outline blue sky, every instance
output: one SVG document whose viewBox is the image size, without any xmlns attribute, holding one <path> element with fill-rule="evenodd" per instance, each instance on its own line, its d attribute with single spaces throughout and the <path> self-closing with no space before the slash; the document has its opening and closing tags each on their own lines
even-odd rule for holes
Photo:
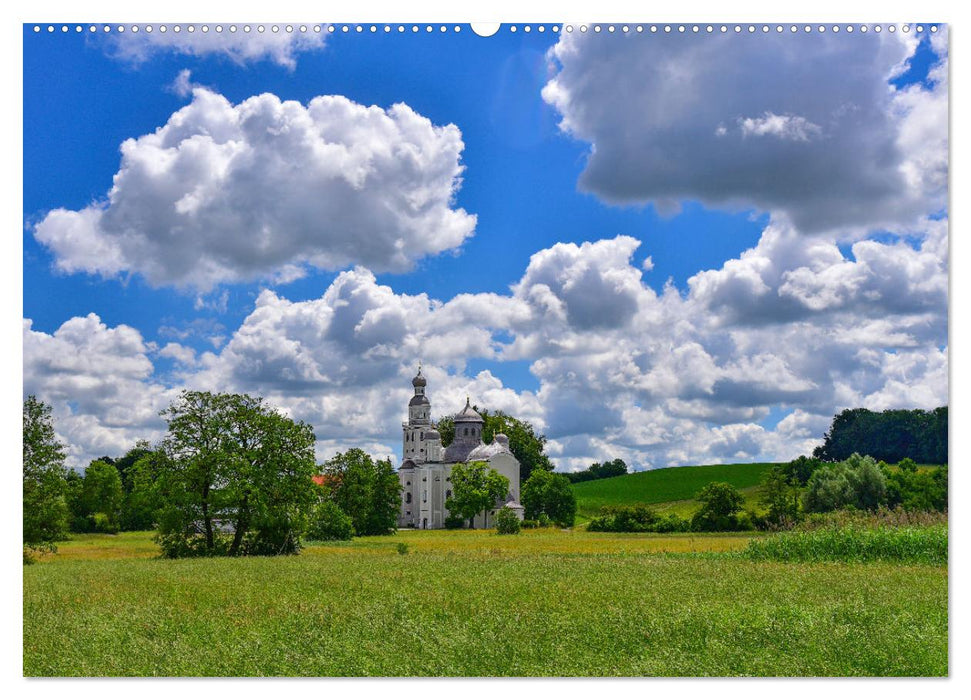
<svg viewBox="0 0 971 700">
<path fill-rule="evenodd" d="M 637 467 L 795 456 L 819 438 L 833 412 L 849 405 L 932 407 L 946 402 L 946 41 L 942 34 L 907 42 L 884 36 L 622 37 L 503 30 L 488 39 L 463 32 L 328 34 L 316 45 L 283 42 L 265 50 L 222 48 L 198 34 L 181 45 L 142 36 L 36 32 L 24 26 L 24 271 L 25 387 L 53 403 L 60 433 L 78 463 L 161 433 L 157 412 L 182 387 L 259 392 L 317 429 L 319 456 L 354 445 L 393 455 L 410 371 L 424 359 L 440 415 L 468 392 L 481 404 L 527 417 L 551 436 L 551 451 L 563 470 L 619 455 Z M 233 181 L 216 174 L 221 157 L 241 171 L 223 141 L 215 161 L 190 153 L 189 139 L 149 138 L 160 126 L 175 135 L 179 118 L 203 137 L 267 92 L 276 100 L 258 105 L 278 125 L 232 137 L 254 149 L 315 113 L 302 111 L 318 96 L 335 95 L 391 118 L 376 133 L 362 110 L 356 132 L 317 121 L 315 126 L 350 148 L 374 149 L 366 177 L 392 183 L 347 203 L 294 172 L 280 176 L 255 168 Z M 205 214 L 213 182 L 244 208 L 230 226 L 218 211 L 191 236 L 198 260 L 168 260 L 186 219 L 173 180 L 157 180 L 153 160 L 167 147 L 199 185 L 191 200 Z M 261 190 L 327 200 L 327 217 L 257 206 Z M 879 355 L 861 359 L 858 346 L 835 347 L 826 363 L 799 343 L 851 330 Z M 417 225 L 382 210 L 385 190 L 404 201 L 433 194 Z M 284 264 L 268 267 L 234 244 L 260 236 Z M 380 154 L 411 138 L 416 164 L 402 176 L 394 157 L 383 167 Z M 392 111 L 397 103 L 431 123 L 414 132 Z M 341 168 L 301 151 L 302 168 Z M 919 278 L 891 286 L 887 277 L 917 269 Z M 385 235 L 403 242 L 404 254 L 381 249 Z M 126 409 L 120 386 L 144 395 Z M 354 237 L 374 248 L 355 260 Z M 338 329 L 340 308 L 360 314 Z M 280 118 L 288 99 L 303 107 Z M 65 352 L 85 359 L 61 367 Z M 821 93 L 807 103 L 806 84 Z"/>
</svg>

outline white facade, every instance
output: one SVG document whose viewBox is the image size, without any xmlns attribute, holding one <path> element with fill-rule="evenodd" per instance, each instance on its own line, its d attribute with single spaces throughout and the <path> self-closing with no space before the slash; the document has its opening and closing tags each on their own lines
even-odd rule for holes
<svg viewBox="0 0 971 700">
<path fill-rule="evenodd" d="M 425 393 L 426 381 L 420 370 L 412 382 L 415 394 L 409 403 L 408 422 L 402 424 L 403 434 L 402 463 L 398 471 L 402 494 L 398 526 L 425 529 L 441 529 L 449 513 L 444 502 L 452 495 L 451 472 L 453 465 L 461 462 L 482 461 L 509 480 L 509 491 L 495 508 L 477 516 L 473 524 L 475 528 L 492 527 L 495 512 L 504 505 L 510 507 L 522 520 L 523 508 L 519 505 L 520 485 L 520 464 L 509 449 L 507 436 L 498 433 L 488 446 L 482 440 L 483 420 L 467 401 L 466 407 L 455 416 L 455 436 L 448 448 L 443 448 L 440 435 L 430 420 L 431 405 Z"/>
</svg>

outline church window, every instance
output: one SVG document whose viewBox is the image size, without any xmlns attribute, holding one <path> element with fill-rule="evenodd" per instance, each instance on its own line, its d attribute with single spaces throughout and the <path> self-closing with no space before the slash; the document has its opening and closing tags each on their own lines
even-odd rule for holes
<svg viewBox="0 0 971 700">
<path fill-rule="evenodd" d="M 424 440 L 424 433 L 423 430 L 420 434 L 420 440 Z"/>
<path fill-rule="evenodd" d="M 423 502 L 427 502 L 427 489 L 423 489 Z"/>
<path fill-rule="evenodd" d="M 450 498 L 452 497 L 452 493 L 450 489 L 446 491 L 446 498 Z"/>
<path fill-rule="evenodd" d="M 412 494 L 410 493 L 406 493 L 406 497 L 405 502 L 410 504 L 412 501 Z"/>
<path fill-rule="evenodd" d="M 464 431 L 463 434 L 467 436 L 468 434 L 468 428 L 464 428 L 463 431 Z"/>
</svg>

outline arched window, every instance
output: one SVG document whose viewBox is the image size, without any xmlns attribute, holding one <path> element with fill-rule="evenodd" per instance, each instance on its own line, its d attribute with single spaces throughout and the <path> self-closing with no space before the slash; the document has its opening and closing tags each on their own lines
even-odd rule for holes
<svg viewBox="0 0 971 700">
<path fill-rule="evenodd" d="M 467 436 L 469 434 L 468 432 L 468 428 L 464 428 L 463 431 L 463 435 Z"/>
<path fill-rule="evenodd" d="M 406 497 L 405 502 L 409 504 L 412 502 L 412 495 L 409 491 L 409 493 L 406 493 Z"/>
<path fill-rule="evenodd" d="M 419 439 L 423 441 L 424 439 L 424 433 L 423 430 L 420 434 L 420 438 Z"/>
<path fill-rule="evenodd" d="M 447 490 L 446 493 L 446 498 L 451 498 L 452 496 L 452 492 L 451 490 Z"/>
</svg>

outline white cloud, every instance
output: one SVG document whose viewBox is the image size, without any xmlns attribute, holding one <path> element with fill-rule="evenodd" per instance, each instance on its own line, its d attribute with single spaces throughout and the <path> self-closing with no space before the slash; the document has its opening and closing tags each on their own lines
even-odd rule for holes
<svg viewBox="0 0 971 700">
<path fill-rule="evenodd" d="M 319 298 L 296 302 L 264 289 L 254 309 L 218 350 L 197 353 L 181 342 L 168 342 L 157 354 L 177 362 L 166 378 L 180 385 L 167 390 L 154 379 L 151 348 L 133 328 L 107 328 L 94 316 L 73 319 L 51 336 L 25 328 L 25 389 L 55 401 L 55 415 L 78 456 L 118 453 L 135 440 L 158 430 L 157 411 L 179 387 L 256 393 L 316 428 L 319 459 L 356 445 L 383 454 L 397 454 L 415 363 L 422 358 L 436 417 L 458 411 L 468 395 L 477 405 L 523 417 L 551 437 L 550 450 L 561 469 L 583 468 L 591 462 L 618 457 L 637 467 L 790 458 L 812 450 L 836 412 L 846 407 L 929 408 L 948 403 L 946 221 L 928 221 L 924 233 L 909 232 L 913 242 L 868 240 L 854 244 L 852 260 L 830 238 L 802 235 L 777 224 L 768 225 L 759 243 L 736 259 L 692 277 L 684 294 L 669 286 L 659 295 L 644 283 L 634 258 L 639 242 L 625 236 L 581 244 L 558 244 L 536 253 L 510 294 L 462 294 L 446 301 L 395 292 L 362 267 L 342 272 Z M 540 386 L 537 391 L 515 391 L 501 380 L 502 361 L 526 359 Z M 182 341 L 222 332 L 202 322 L 158 333 Z M 497 361 L 498 370 L 468 373 L 469 360 Z M 766 420 L 779 410 L 785 415 L 774 428 Z"/>
<path fill-rule="evenodd" d="M 905 34 L 768 34 L 742 37 L 729 34 L 612 35 L 576 32 L 563 34 L 549 55 L 554 74 L 543 90 L 543 98 L 561 114 L 561 130 L 591 145 L 579 186 L 615 205 L 653 203 L 662 209 L 689 198 L 711 207 L 769 210 L 777 220 L 786 217 L 803 233 L 840 230 L 857 236 L 870 227 L 907 225 L 945 206 L 947 161 L 947 120 L 946 39 L 934 40 L 942 63 L 931 71 L 930 87 L 914 85 L 899 91 L 887 82 L 904 68 L 918 41 Z"/>
<path fill-rule="evenodd" d="M 267 279 L 285 283 L 302 276 L 307 268 L 336 269 L 361 263 L 379 271 L 406 271 L 419 258 L 457 248 L 473 232 L 477 218 L 454 206 L 454 197 L 461 184 L 463 139 L 456 125 L 436 126 L 403 103 L 386 109 L 362 106 L 340 96 L 317 96 L 307 106 L 264 93 L 235 105 L 208 89 L 194 87 L 192 102 L 172 115 L 166 124 L 152 133 L 122 143 L 122 162 L 106 199 L 78 211 L 54 209 L 34 228 L 34 237 L 52 251 L 59 270 L 113 276 L 125 272 L 142 274 L 152 286 L 173 285 L 207 291 L 218 283 Z"/>
<path fill-rule="evenodd" d="M 291 70 L 296 67 L 296 56 L 301 52 L 319 50 L 324 46 L 326 34 L 322 31 L 314 32 L 311 25 L 306 32 L 296 31 L 286 32 L 283 25 L 279 25 L 279 31 L 273 32 L 268 24 L 263 32 L 257 31 L 257 25 L 251 25 L 251 31 L 245 32 L 242 25 L 238 25 L 236 31 L 230 31 L 230 25 L 223 25 L 221 33 L 216 31 L 216 25 L 180 25 L 181 31 L 175 32 L 172 25 L 166 25 L 166 31 L 162 32 L 156 25 L 150 33 L 143 28 L 140 32 L 109 33 L 104 38 L 109 55 L 135 65 L 140 65 L 159 53 L 171 53 L 199 57 L 210 55 L 221 55 L 238 64 L 268 60 Z M 207 26 L 209 31 L 203 31 L 203 26 Z"/>
<path fill-rule="evenodd" d="M 800 116 L 794 115 L 778 115 L 768 111 L 760 117 L 752 117 L 740 118 L 738 122 L 743 136 L 773 136 L 780 139 L 805 142 L 822 133 L 821 127 Z"/>
</svg>

